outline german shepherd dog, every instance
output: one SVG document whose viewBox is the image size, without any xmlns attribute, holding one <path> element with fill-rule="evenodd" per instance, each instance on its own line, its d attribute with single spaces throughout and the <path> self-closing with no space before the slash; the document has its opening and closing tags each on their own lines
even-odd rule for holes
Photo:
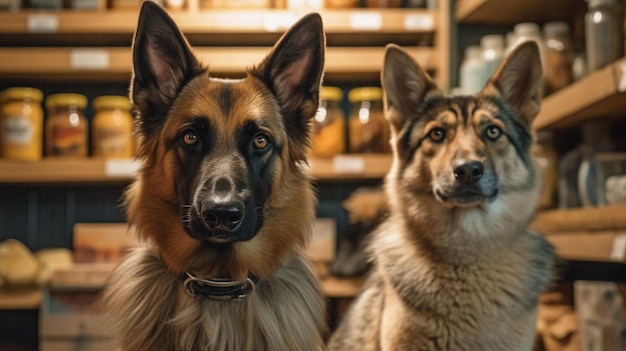
<svg viewBox="0 0 626 351">
<path fill-rule="evenodd" d="M 400 48 L 392 44 L 387 47 L 381 81 L 383 86 L 385 113 L 392 131 L 393 165 L 385 180 L 385 189 L 389 200 L 390 215 L 373 236 L 370 251 L 374 266 L 364 291 L 354 302 L 329 342 L 329 350 L 399 350 L 504 351 L 531 350 L 533 344 L 538 297 L 551 281 L 554 261 L 553 248 L 542 236 L 526 229 L 533 216 L 539 187 L 530 152 L 533 136 L 531 125 L 539 110 L 541 67 L 537 44 L 529 42 L 521 45 L 508 56 L 481 92 L 473 96 L 445 96 L 415 61 Z"/>
<path fill-rule="evenodd" d="M 112 274 L 102 299 L 121 349 L 129 351 L 220 350 L 319 350 L 323 348 L 326 329 L 325 302 L 316 276 L 300 250 L 310 234 L 315 212 L 316 199 L 310 180 L 302 166 L 308 153 L 310 121 L 317 111 L 324 60 L 325 42 L 321 19 L 318 14 L 308 14 L 289 29 L 260 64 L 249 69 L 243 79 L 222 79 L 210 77 L 207 68 L 200 63 L 176 25 L 162 8 L 147 0 L 142 6 L 133 43 L 133 75 L 130 94 L 136 110 L 137 130 L 140 143 L 138 154 L 144 164 L 124 197 L 128 218 L 145 244 L 127 255 Z"/>
</svg>

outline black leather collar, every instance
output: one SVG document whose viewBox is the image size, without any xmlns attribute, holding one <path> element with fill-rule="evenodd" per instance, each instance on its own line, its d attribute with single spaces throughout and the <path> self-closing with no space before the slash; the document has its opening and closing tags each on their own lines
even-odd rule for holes
<svg viewBox="0 0 626 351">
<path fill-rule="evenodd" d="M 183 284 L 187 293 L 194 297 L 211 299 L 216 300 L 228 300 L 245 298 L 253 292 L 260 279 L 254 276 L 250 276 L 244 281 L 236 281 L 225 278 L 220 278 L 206 279 L 198 278 L 187 272 L 186 275 L 182 276 Z"/>
</svg>

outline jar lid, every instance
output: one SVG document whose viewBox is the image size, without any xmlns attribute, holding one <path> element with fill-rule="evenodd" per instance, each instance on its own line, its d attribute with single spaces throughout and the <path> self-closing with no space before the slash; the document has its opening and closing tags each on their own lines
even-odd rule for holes
<svg viewBox="0 0 626 351">
<path fill-rule="evenodd" d="M 41 102 L 43 98 L 43 94 L 41 90 L 35 88 L 25 87 L 13 87 L 4 90 L 0 94 L 0 101 L 4 101 L 6 99 L 30 99 L 39 102 Z"/>
<path fill-rule="evenodd" d="M 94 99 L 93 104 L 95 110 L 106 109 L 114 109 L 131 110 L 131 103 L 129 98 L 125 96 L 106 95 L 104 96 L 100 96 Z"/>
<path fill-rule="evenodd" d="M 355 88 L 349 91 L 348 98 L 350 102 L 356 102 L 364 100 L 381 100 L 383 95 L 381 87 L 358 87 L 360 88 Z"/>
<path fill-rule="evenodd" d="M 69 93 L 60 93 L 58 94 L 54 94 L 47 97 L 46 102 L 46 107 L 51 108 L 57 106 L 69 106 L 74 105 L 79 108 L 82 109 L 86 108 L 87 104 L 87 97 L 83 95 L 79 94 Z"/>
<path fill-rule="evenodd" d="M 514 32 L 517 36 L 521 36 L 525 37 L 530 36 L 540 36 L 541 34 L 539 25 L 537 23 L 529 22 L 521 22 L 523 23 L 519 23 L 514 26 Z"/>
<path fill-rule="evenodd" d="M 320 89 L 320 99 L 322 100 L 341 101 L 343 97 L 343 92 L 340 88 L 336 87 L 326 86 L 322 86 Z"/>
<path fill-rule="evenodd" d="M 488 34 L 490 35 L 485 35 L 481 37 L 480 42 L 480 46 L 485 49 L 489 49 L 500 50 L 504 49 L 504 37 L 503 35 L 495 34 Z"/>
</svg>

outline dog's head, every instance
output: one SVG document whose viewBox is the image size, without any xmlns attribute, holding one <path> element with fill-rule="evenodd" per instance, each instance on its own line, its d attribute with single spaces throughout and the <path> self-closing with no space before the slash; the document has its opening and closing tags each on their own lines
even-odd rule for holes
<svg viewBox="0 0 626 351">
<path fill-rule="evenodd" d="M 539 110 L 541 67 L 538 48 L 534 42 L 528 42 L 517 47 L 504 61 L 481 92 L 473 96 L 445 96 L 418 64 L 399 47 L 392 45 L 388 46 L 381 80 L 385 93 L 385 111 L 392 130 L 392 145 L 396 159 L 393 170 L 388 179 L 391 187 L 395 187 L 394 193 L 433 199 L 446 208 L 469 207 L 484 207 L 508 194 L 536 188 L 535 176 L 529 150 L 532 143 L 532 123 Z M 532 208 L 532 195 L 525 204 Z"/>
<path fill-rule="evenodd" d="M 127 197 L 129 219 L 137 226 L 141 234 L 156 243 L 166 264 L 177 273 L 193 270 L 201 274 L 239 276 L 250 270 L 262 276 L 278 264 L 286 252 L 304 241 L 315 203 L 308 179 L 296 164 L 306 159 L 309 142 L 310 121 L 318 108 L 318 93 L 323 69 L 324 41 L 321 19 L 317 14 L 307 15 L 286 32 L 259 66 L 250 69 L 243 80 L 210 78 L 208 69 L 199 62 L 174 22 L 159 6 L 147 1 L 142 6 L 133 45 L 133 73 L 131 96 L 137 111 L 137 133 L 140 141 L 139 156 L 145 163 Z"/>
</svg>

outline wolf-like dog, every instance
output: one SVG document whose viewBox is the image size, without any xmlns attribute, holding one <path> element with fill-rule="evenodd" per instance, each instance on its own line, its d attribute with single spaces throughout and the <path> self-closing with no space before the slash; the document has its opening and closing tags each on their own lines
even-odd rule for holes
<svg viewBox="0 0 626 351">
<path fill-rule="evenodd" d="M 393 164 L 384 182 L 390 208 L 390 215 L 374 234 L 369 251 L 374 264 L 366 287 L 352 305 L 329 342 L 329 350 L 440 351 L 529 351 L 533 345 L 538 297 L 551 281 L 554 262 L 553 248 L 542 236 L 528 229 L 538 196 L 539 180 L 529 152 L 533 141 L 532 123 L 540 108 L 541 63 L 537 44 L 530 42 L 518 46 L 504 61 L 480 93 L 472 96 L 446 96 L 413 59 L 398 46 L 391 44 L 387 46 L 381 81 L 384 91 L 385 113 L 392 131 Z"/>
<path fill-rule="evenodd" d="M 317 111 L 324 61 L 325 41 L 321 17 L 317 14 L 305 15 L 284 34 L 261 63 L 247 70 L 244 79 L 222 79 L 209 76 L 209 69 L 200 63 L 175 23 L 162 8 L 149 0 L 142 5 L 133 44 L 133 74 L 130 95 L 136 110 L 136 129 L 139 139 L 138 157 L 143 163 L 135 180 L 125 194 L 126 215 L 143 242 L 141 247 L 128 254 L 112 273 L 103 297 L 103 305 L 117 342 L 123 351 L 269 350 L 283 351 L 323 349 L 326 324 L 325 302 L 315 273 L 300 252 L 310 234 L 315 214 L 316 199 L 311 182 L 302 165 L 308 154 L 310 121 Z"/>
</svg>

